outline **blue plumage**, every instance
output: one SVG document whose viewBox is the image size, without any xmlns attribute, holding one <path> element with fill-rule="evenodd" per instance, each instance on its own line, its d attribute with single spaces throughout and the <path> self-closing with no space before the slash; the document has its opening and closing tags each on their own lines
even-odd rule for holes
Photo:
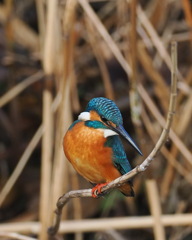
<svg viewBox="0 0 192 240">
<path fill-rule="evenodd" d="M 130 171 L 132 169 L 130 164 L 125 153 L 123 145 L 119 137 L 120 136 L 115 135 L 115 136 L 108 137 L 108 138 L 105 144 L 106 147 L 111 147 L 113 152 L 113 162 L 115 166 L 121 173 L 123 175 Z"/>
<path fill-rule="evenodd" d="M 96 111 L 99 115 L 114 123 L 118 126 L 123 124 L 123 121 L 122 116 L 120 111 L 116 105 L 112 100 L 102 97 L 98 97 L 100 98 L 93 98 L 88 104 L 86 108 L 86 112 L 87 110 L 88 112 L 92 110 Z"/>
</svg>

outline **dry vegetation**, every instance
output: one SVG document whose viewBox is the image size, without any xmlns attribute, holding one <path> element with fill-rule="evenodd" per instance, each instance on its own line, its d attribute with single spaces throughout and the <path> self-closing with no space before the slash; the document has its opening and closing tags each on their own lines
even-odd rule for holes
<svg viewBox="0 0 192 240">
<path fill-rule="evenodd" d="M 192 8 L 190 0 L 175 1 L 171 0 L 132 1 L 72 0 L 65 1 L 21 0 L 4 0 L 0 6 L 0 58 L 1 62 L 0 71 L 0 211 L 0 239 L 47 239 L 47 229 L 52 223 L 56 203 L 59 196 L 72 189 L 90 188 L 90 185 L 76 174 L 64 157 L 61 144 L 64 133 L 70 124 L 85 107 L 86 103 L 93 97 L 104 96 L 115 100 L 123 115 L 125 127 L 137 142 L 146 157 L 152 150 L 164 126 L 169 102 L 171 71 L 170 43 L 174 39 L 178 44 L 178 92 L 176 113 L 168 141 L 147 171 L 134 178 L 135 198 L 125 198 L 116 191 L 101 199 L 75 199 L 65 206 L 60 232 L 61 238 L 78 240 L 85 239 L 139 239 L 146 240 L 157 239 L 186 240 L 192 238 L 192 151 L 192 89 L 192 72 L 191 68 L 192 48 Z M 133 167 L 142 162 L 142 158 L 137 155 L 126 145 L 127 154 Z"/>
</svg>

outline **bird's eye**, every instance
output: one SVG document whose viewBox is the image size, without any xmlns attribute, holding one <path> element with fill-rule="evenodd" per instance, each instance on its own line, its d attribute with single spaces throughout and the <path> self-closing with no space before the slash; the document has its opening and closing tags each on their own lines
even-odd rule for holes
<svg viewBox="0 0 192 240">
<path fill-rule="evenodd" d="M 105 118 L 106 117 L 101 116 L 101 119 L 103 122 L 104 123 L 111 128 L 116 128 L 116 124 L 112 122 Z"/>
<path fill-rule="evenodd" d="M 109 122 L 108 121 L 105 117 L 101 116 L 101 120 L 105 123 Z"/>
</svg>

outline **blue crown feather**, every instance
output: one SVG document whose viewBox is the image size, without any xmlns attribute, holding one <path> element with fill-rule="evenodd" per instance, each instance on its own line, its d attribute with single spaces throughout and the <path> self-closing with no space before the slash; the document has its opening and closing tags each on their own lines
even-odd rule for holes
<svg viewBox="0 0 192 240">
<path fill-rule="evenodd" d="M 99 115 L 114 123 L 118 126 L 123 124 L 123 121 L 121 113 L 116 104 L 111 100 L 103 97 L 98 97 L 100 98 L 94 98 L 91 100 L 89 102 L 86 108 L 86 112 L 87 110 L 88 112 L 92 110 L 96 111 Z"/>
</svg>

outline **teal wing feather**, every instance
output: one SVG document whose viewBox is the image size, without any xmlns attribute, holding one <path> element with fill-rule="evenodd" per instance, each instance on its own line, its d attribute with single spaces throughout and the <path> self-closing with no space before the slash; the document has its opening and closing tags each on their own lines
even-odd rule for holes
<svg viewBox="0 0 192 240">
<path fill-rule="evenodd" d="M 115 166 L 120 172 L 122 175 L 127 173 L 128 172 L 132 169 L 130 164 L 128 160 L 122 143 L 119 137 L 120 136 L 110 136 L 112 137 L 108 137 L 106 142 L 105 146 L 111 147 L 113 151 L 113 162 Z"/>
</svg>

